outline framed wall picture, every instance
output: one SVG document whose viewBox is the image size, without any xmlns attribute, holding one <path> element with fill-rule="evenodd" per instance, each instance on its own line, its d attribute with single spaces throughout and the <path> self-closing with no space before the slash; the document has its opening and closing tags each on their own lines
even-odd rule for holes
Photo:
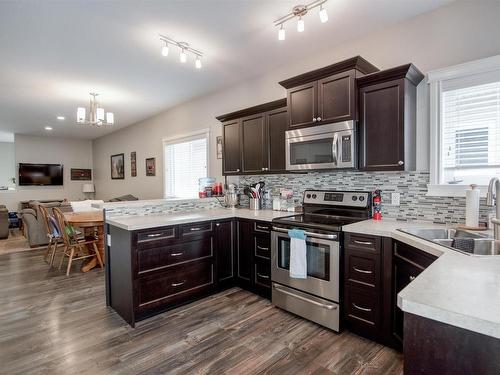
<svg viewBox="0 0 500 375">
<path fill-rule="evenodd" d="M 130 159 L 131 157 L 131 177 L 136 177 L 137 175 L 137 171 L 136 156 L 136 152 L 131 152 Z"/>
<path fill-rule="evenodd" d="M 122 153 L 120 154 L 112 155 L 111 158 L 111 178 L 114 179 L 124 179 L 125 177 L 124 164 L 124 154 Z"/>
<path fill-rule="evenodd" d="M 216 139 L 216 143 L 217 159 L 222 159 L 223 151 L 223 140 L 222 136 L 217 136 Z"/>
<path fill-rule="evenodd" d="M 155 158 L 147 158 L 146 161 L 146 176 L 155 176 L 156 172 L 155 163 Z"/>
<path fill-rule="evenodd" d="M 71 180 L 86 181 L 92 180 L 92 174 L 91 169 L 85 169 L 71 168 L 70 177 L 71 175 Z"/>
</svg>

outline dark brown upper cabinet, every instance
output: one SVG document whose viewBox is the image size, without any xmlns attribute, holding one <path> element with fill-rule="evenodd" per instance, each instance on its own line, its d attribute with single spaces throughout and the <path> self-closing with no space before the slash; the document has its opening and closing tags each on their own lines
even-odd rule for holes
<svg viewBox="0 0 500 375">
<path fill-rule="evenodd" d="M 371 74 L 357 79 L 359 89 L 360 117 L 360 170 L 371 171 L 392 171 L 415 170 L 416 166 L 416 87 L 425 76 L 413 65 L 408 64 L 402 66 Z"/>
<path fill-rule="evenodd" d="M 286 98 L 217 117 L 223 124 L 223 175 L 244 174 L 275 173 L 285 171 L 285 132 L 288 126 Z"/>
<path fill-rule="evenodd" d="M 240 138 L 241 130 L 241 123 L 239 119 L 229 121 L 222 123 L 223 129 L 223 175 L 237 174 L 241 172 L 241 167 L 242 163 Z"/>
<path fill-rule="evenodd" d="M 287 96 L 289 124 L 290 129 L 348 120 L 357 119 L 356 90 L 355 79 L 369 73 L 376 72 L 377 68 L 359 56 L 310 72 L 280 82 L 281 85 L 287 89 Z"/>
</svg>

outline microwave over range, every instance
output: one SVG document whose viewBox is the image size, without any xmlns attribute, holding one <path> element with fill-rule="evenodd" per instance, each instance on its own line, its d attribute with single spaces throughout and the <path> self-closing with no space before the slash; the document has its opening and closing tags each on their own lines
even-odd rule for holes
<svg viewBox="0 0 500 375">
<path fill-rule="evenodd" d="M 357 167 L 357 136 L 356 125 L 354 121 L 345 121 L 318 126 L 286 131 L 285 137 L 286 149 L 286 169 L 291 171 L 306 170 L 329 169 L 345 169 Z"/>
</svg>

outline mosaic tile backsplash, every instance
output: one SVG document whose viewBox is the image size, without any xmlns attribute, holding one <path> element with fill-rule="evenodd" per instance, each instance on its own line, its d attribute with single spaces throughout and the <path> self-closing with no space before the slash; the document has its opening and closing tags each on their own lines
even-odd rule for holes
<svg viewBox="0 0 500 375">
<path fill-rule="evenodd" d="M 411 221 L 416 220 L 430 220 L 437 223 L 465 223 L 465 198 L 445 197 L 431 197 L 426 195 L 430 177 L 428 172 L 371 172 L 338 171 L 334 172 L 310 172 L 306 174 L 294 174 L 251 176 L 240 177 L 239 185 L 251 184 L 260 181 L 266 181 L 266 190 L 270 191 L 275 188 L 286 188 L 294 190 L 294 199 L 301 200 L 303 191 L 309 188 L 335 190 L 371 191 L 381 188 L 383 201 L 382 208 L 383 217 L 388 217 Z M 487 218 L 491 208 L 485 205 L 485 199 L 482 198 L 480 204 L 480 222 L 487 222 Z M 395 206 L 390 205 L 392 192 L 400 192 L 400 206 Z M 263 202 L 266 208 L 272 207 L 272 201 L 268 200 Z M 248 204 L 248 200 L 242 199 L 242 205 Z"/>
</svg>

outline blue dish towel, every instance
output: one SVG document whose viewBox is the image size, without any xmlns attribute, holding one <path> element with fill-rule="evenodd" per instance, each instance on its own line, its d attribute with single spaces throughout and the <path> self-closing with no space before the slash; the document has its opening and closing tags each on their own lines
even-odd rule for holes
<svg viewBox="0 0 500 375">
<path fill-rule="evenodd" d="M 306 235 L 303 230 L 296 229 L 292 229 L 287 232 L 291 239 L 290 248 L 290 267 L 289 274 L 291 278 L 307 279 L 307 256 Z"/>
</svg>

